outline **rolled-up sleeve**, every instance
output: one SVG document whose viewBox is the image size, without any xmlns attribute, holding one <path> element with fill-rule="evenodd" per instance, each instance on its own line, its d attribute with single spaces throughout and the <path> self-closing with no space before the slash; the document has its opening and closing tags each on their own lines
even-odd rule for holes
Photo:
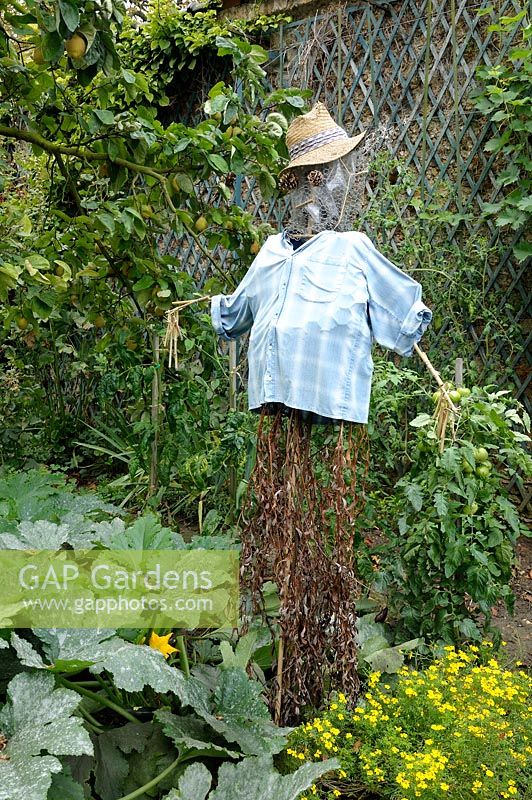
<svg viewBox="0 0 532 800">
<path fill-rule="evenodd" d="M 253 264 L 246 275 L 236 289 L 231 295 L 221 295 L 213 296 L 211 300 L 211 320 L 216 333 L 226 339 L 238 338 L 250 329 L 253 323 L 253 316 L 248 294 L 249 288 L 253 282 Z"/>
<path fill-rule="evenodd" d="M 366 273 L 369 299 L 368 304 L 369 319 L 373 337 L 382 346 L 404 356 L 412 355 L 414 344 L 418 342 L 432 319 L 432 313 L 422 301 L 422 288 L 420 284 L 403 272 L 378 251 L 368 237 L 362 236 L 360 240 L 361 249 L 366 265 Z"/>
</svg>

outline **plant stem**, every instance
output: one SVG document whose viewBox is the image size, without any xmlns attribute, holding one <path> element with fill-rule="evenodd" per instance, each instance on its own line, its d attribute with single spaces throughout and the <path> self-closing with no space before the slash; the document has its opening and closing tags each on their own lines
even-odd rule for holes
<svg viewBox="0 0 532 800">
<path fill-rule="evenodd" d="M 237 341 L 231 340 L 229 344 L 229 407 L 232 411 L 236 411 L 237 407 Z M 236 504 L 237 486 L 237 475 L 235 466 L 231 465 L 228 470 L 228 476 L 229 490 L 232 501 Z"/>
<path fill-rule="evenodd" d="M 186 645 L 184 636 L 180 635 L 175 637 L 176 644 L 178 651 L 179 649 L 180 666 L 186 678 L 190 678 L 190 670 L 188 657 L 186 649 Z"/>
<path fill-rule="evenodd" d="M 83 708 L 83 706 L 81 703 L 78 707 L 79 712 L 83 717 L 86 723 L 91 730 L 97 734 L 102 733 L 103 727 L 93 716 L 90 712 Z"/>
<path fill-rule="evenodd" d="M 154 787 L 174 770 L 182 760 L 179 755 L 170 765 L 152 780 L 128 794 L 117 799 L 120 800 L 134 800 L 142 795 Z"/>
<path fill-rule="evenodd" d="M 81 695 L 89 698 L 114 711 L 129 721 L 137 723 L 138 721 L 135 716 L 123 708 L 107 698 L 95 692 L 89 690 L 80 686 L 79 685 L 64 678 L 60 677 L 59 682 L 64 686 L 75 691 Z"/>
<path fill-rule="evenodd" d="M 98 686 L 101 684 L 97 681 L 95 679 L 94 681 L 90 680 L 88 681 L 81 681 L 75 683 L 77 684 L 75 685 L 83 687 Z"/>
</svg>

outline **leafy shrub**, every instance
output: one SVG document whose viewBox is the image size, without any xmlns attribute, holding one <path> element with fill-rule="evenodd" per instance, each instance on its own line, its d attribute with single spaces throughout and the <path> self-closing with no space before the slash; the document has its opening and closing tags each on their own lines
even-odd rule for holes
<svg viewBox="0 0 532 800">
<path fill-rule="evenodd" d="M 525 229 L 530 220 L 532 205 L 530 194 L 532 183 L 532 169 L 529 153 L 530 120 L 532 115 L 532 73 L 530 69 L 532 50 L 530 43 L 532 25 L 526 8 L 522 8 L 515 16 L 502 17 L 489 29 L 505 36 L 511 36 L 516 28 L 521 31 L 521 42 L 501 58 L 500 63 L 488 66 L 482 65 L 476 71 L 482 85 L 473 100 L 477 109 L 493 123 L 496 131 L 483 147 L 486 152 L 503 157 L 507 162 L 507 167 L 497 176 L 495 184 L 501 191 L 501 196 L 493 203 L 484 202 L 481 207 L 485 215 L 494 216 L 497 227 L 509 226 L 514 230 Z M 523 261 L 532 254 L 532 245 L 524 239 L 512 248 L 518 261 Z"/>
<path fill-rule="evenodd" d="M 318 761 L 333 755 L 341 761 L 341 768 L 332 779 L 323 781 L 299 799 L 367 796 L 405 800 L 490 800 L 525 796 L 527 789 L 527 766 L 530 762 L 532 732 L 530 698 L 532 682 L 525 673 L 505 670 L 490 654 L 489 643 L 481 649 L 475 646 L 457 651 L 451 646 L 445 647 L 443 655 L 422 672 L 403 667 L 395 683 L 380 683 L 380 672 L 371 673 L 367 693 L 354 712 L 347 707 L 345 696 L 340 695 L 323 714 L 297 729 L 291 736 L 286 755 L 291 766 Z"/>
<path fill-rule="evenodd" d="M 410 423 L 415 432 L 410 451 L 412 462 L 409 472 L 395 485 L 395 500 L 401 510 L 396 529 L 382 558 L 389 585 L 390 597 L 406 631 L 411 635 L 450 642 L 482 639 L 481 629 L 489 629 L 492 605 L 503 598 L 511 610 L 513 598 L 509 584 L 516 540 L 521 533 L 526 533 L 508 489 L 509 477 L 532 473 L 532 460 L 521 446 L 530 439 L 523 431 L 531 429 L 527 412 L 521 413 L 505 391 L 494 392 L 475 386 L 468 396 L 461 398 L 455 439 L 448 442 L 441 453 L 433 417 L 426 413 L 420 415 Z"/>
</svg>

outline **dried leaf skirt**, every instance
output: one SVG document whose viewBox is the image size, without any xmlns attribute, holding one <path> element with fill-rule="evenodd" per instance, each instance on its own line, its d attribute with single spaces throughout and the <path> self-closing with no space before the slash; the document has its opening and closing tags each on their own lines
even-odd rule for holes
<svg viewBox="0 0 532 800">
<path fill-rule="evenodd" d="M 354 702 L 359 688 L 355 634 L 356 616 L 355 603 L 359 593 L 355 570 L 356 518 L 363 503 L 363 486 L 368 464 L 368 440 L 365 426 L 352 423 L 314 427 L 297 412 L 283 410 L 274 415 L 262 414 L 259 422 L 256 460 L 244 513 L 241 570 L 243 594 L 251 599 L 252 612 L 259 613 L 263 610 L 261 589 L 266 581 L 273 580 L 277 584 L 280 600 L 279 630 L 280 644 L 277 679 L 272 688 L 271 707 L 278 723 L 297 724 L 304 706 L 317 708 L 330 690 L 341 690 Z"/>
</svg>

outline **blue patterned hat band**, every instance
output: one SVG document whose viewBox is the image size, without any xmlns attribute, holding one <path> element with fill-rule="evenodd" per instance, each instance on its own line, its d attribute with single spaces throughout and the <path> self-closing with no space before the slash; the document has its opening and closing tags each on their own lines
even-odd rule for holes
<svg viewBox="0 0 532 800">
<path fill-rule="evenodd" d="M 324 145 L 337 140 L 349 138 L 346 132 L 337 125 L 335 129 L 326 130 L 304 139 L 290 148 L 289 153 L 291 160 L 303 155 Z"/>
</svg>

